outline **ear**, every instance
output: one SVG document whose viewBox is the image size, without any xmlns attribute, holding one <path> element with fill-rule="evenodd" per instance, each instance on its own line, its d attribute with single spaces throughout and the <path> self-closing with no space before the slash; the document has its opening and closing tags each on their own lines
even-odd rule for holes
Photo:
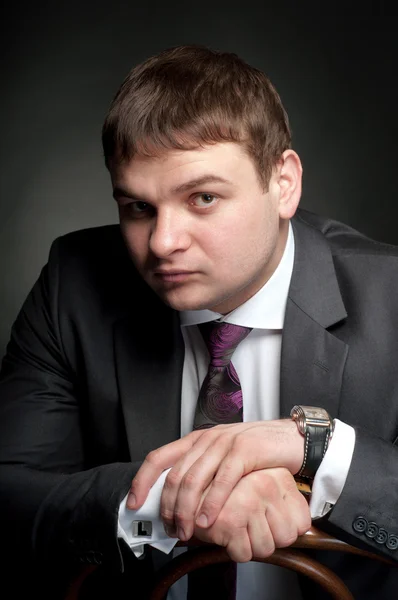
<svg viewBox="0 0 398 600">
<path fill-rule="evenodd" d="M 300 159 L 296 152 L 288 148 L 282 155 L 277 167 L 277 178 L 280 192 L 279 195 L 279 215 L 281 219 L 289 219 L 293 217 L 300 201 L 302 189 L 302 167 Z"/>
</svg>

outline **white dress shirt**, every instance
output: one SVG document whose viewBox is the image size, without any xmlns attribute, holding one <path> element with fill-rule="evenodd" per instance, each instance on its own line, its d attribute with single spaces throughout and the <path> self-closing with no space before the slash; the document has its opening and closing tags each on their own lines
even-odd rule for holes
<svg viewBox="0 0 398 600">
<path fill-rule="evenodd" d="M 192 431 L 194 414 L 199 391 L 207 372 L 209 355 L 197 324 L 213 320 L 218 320 L 253 328 L 251 332 L 238 346 L 233 355 L 232 360 L 241 384 L 243 400 L 243 421 L 250 421 L 278 419 L 280 415 L 279 398 L 281 346 L 283 324 L 294 259 L 294 236 L 290 225 L 286 247 L 280 263 L 270 279 L 252 298 L 226 316 L 207 310 L 181 312 L 182 332 L 185 344 L 185 353 L 182 383 L 181 414 L 181 437 Z M 355 431 L 349 426 L 336 419 L 334 435 L 313 483 L 310 507 L 312 519 L 316 519 L 326 513 L 337 500 L 345 483 L 352 457 L 355 441 Z M 137 511 L 131 511 L 126 508 L 126 498 L 122 501 L 119 513 L 119 537 L 124 538 L 136 554 L 142 553 L 142 545 L 147 543 L 167 553 L 171 551 L 176 542 L 165 534 L 159 515 L 160 497 L 167 471 L 165 471 L 153 487 L 143 507 Z M 267 589 L 267 600 L 276 600 L 287 598 L 297 599 L 301 598 L 295 573 L 271 565 L 251 562 L 238 565 L 237 600 L 255 600 Z M 151 520 L 153 529 L 151 538 L 132 537 L 132 520 Z M 186 600 L 186 582 L 184 577 L 172 587 L 168 595 L 168 600 Z M 179 553 L 185 549 L 175 549 Z M 292 406 L 296 403 L 292 397 Z"/>
</svg>

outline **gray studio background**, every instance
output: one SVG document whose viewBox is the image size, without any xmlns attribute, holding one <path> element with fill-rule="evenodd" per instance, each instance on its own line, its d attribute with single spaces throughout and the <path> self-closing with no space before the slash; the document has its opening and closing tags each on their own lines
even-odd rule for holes
<svg viewBox="0 0 398 600">
<path fill-rule="evenodd" d="M 95 1 L 89 2 L 37 2 L 24 5 L 18 2 L 2 9 L 1 28 L 2 63 L 0 105 L 1 128 L 0 249 L 0 358 L 4 352 L 12 322 L 46 259 L 52 239 L 74 229 L 116 222 L 117 215 L 101 153 L 100 132 L 104 115 L 119 84 L 134 64 L 167 47 L 183 43 L 202 43 L 217 49 L 238 52 L 245 60 L 266 71 L 278 88 L 291 119 L 295 146 L 304 164 L 304 193 L 301 206 L 342 220 L 385 242 L 398 243 L 396 178 L 397 168 L 397 96 L 396 85 L 398 50 L 396 17 L 383 11 L 377 3 L 362 3 L 359 15 L 349 4 L 326 15 L 305 8 L 306 3 L 284 4 L 278 15 L 263 3 L 200 3 L 178 2 L 145 4 Z"/>
</svg>

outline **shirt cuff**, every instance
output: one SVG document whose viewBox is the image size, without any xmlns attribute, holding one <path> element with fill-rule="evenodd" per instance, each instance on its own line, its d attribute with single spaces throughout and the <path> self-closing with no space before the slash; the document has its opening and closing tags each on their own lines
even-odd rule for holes
<svg viewBox="0 0 398 600">
<path fill-rule="evenodd" d="M 355 444 L 355 430 L 350 426 L 335 418 L 335 426 L 333 435 L 328 448 L 313 481 L 310 508 L 312 519 L 320 518 L 326 515 L 337 501 L 342 491 L 346 481 L 352 458 Z"/>
<path fill-rule="evenodd" d="M 149 544 L 153 547 L 167 554 L 171 552 L 178 540 L 179 539 L 169 537 L 165 532 L 160 516 L 160 501 L 165 479 L 170 469 L 163 472 L 151 489 L 143 506 L 137 510 L 131 510 L 127 508 L 126 504 L 128 493 L 121 502 L 119 509 L 118 522 L 118 538 L 123 538 L 137 557 L 143 554 L 145 544 Z M 145 536 L 133 535 L 133 521 L 147 521 L 151 522 L 152 528 L 151 535 Z"/>
</svg>

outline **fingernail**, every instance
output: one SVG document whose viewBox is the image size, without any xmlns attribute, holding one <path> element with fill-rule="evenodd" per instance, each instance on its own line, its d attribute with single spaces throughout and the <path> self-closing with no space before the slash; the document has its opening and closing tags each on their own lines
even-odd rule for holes
<svg viewBox="0 0 398 600">
<path fill-rule="evenodd" d="M 172 526 L 164 525 L 164 529 L 166 534 L 170 537 L 176 537 L 176 533 L 174 528 Z"/>
<path fill-rule="evenodd" d="M 133 509 L 136 503 L 136 498 L 134 494 L 130 492 L 128 495 L 127 502 L 127 504 L 128 508 Z"/>
<path fill-rule="evenodd" d="M 200 527 L 206 528 L 208 525 L 208 519 L 206 515 L 202 513 L 197 519 L 196 522 L 196 524 Z"/>
<path fill-rule="evenodd" d="M 185 533 L 182 527 L 178 527 L 177 532 L 177 536 L 180 540 L 185 541 Z"/>
</svg>

